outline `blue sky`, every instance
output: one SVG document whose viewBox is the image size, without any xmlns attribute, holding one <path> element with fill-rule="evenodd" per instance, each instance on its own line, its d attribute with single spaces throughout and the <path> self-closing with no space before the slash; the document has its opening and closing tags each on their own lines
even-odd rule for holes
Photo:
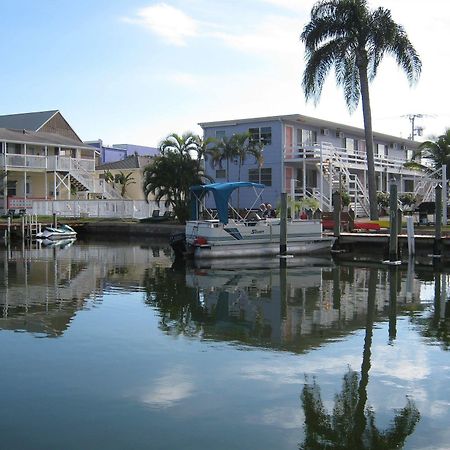
<svg viewBox="0 0 450 450">
<path fill-rule="evenodd" d="M 0 30 L 3 62 L 0 80 L 2 95 L 0 114 L 59 109 L 83 140 L 102 138 L 106 144 L 129 143 L 155 146 L 170 132 L 199 131 L 198 122 L 297 113 L 363 127 L 361 110 L 348 114 L 341 89 L 336 88 L 333 75 L 329 77 L 319 104 L 305 103 L 300 81 L 304 63 L 299 35 L 308 18 L 314 0 L 168 0 L 163 2 L 146 0 L 1 0 L 2 26 Z M 446 0 L 368 0 L 371 7 L 382 6 L 391 9 L 394 19 L 404 27 L 423 60 L 423 71 L 418 86 L 410 88 L 406 78 L 390 59 L 382 63 L 377 78 L 371 86 L 372 112 L 375 130 L 405 137 L 410 133 L 409 120 L 400 116 L 415 113 L 428 115 L 415 123 L 424 126 L 424 136 L 440 134 L 450 125 L 450 97 L 447 78 L 450 71 L 450 51 L 448 47 L 450 24 L 450 2 Z"/>
</svg>

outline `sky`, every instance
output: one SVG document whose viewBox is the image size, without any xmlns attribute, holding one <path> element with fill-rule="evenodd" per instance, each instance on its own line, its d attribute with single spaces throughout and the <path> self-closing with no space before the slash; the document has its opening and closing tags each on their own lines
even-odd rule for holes
<svg viewBox="0 0 450 450">
<path fill-rule="evenodd" d="M 102 139 L 106 145 L 123 143 L 156 146 L 169 133 L 191 131 L 201 134 L 200 122 L 291 114 L 300 114 L 360 127 L 363 123 L 361 108 L 349 114 L 341 88 L 336 85 L 333 71 L 328 77 L 319 103 L 305 102 L 300 80 L 305 66 L 303 45 L 298 37 L 309 18 L 313 0 L 17 0 L 0 0 L 2 23 L 0 41 L 3 64 L 0 73 L 1 100 L 0 114 L 7 114 L 58 109 L 83 140 Z M 423 114 L 414 124 L 423 127 L 424 138 L 443 134 L 450 125 L 450 94 L 448 79 L 450 71 L 450 0 L 367 0 L 371 8 L 382 6 L 391 10 L 393 19 L 404 27 L 423 62 L 421 78 L 414 87 L 410 87 L 407 78 L 390 57 L 385 58 L 370 88 L 374 131 L 407 138 L 412 131 L 408 115 Z"/>
</svg>

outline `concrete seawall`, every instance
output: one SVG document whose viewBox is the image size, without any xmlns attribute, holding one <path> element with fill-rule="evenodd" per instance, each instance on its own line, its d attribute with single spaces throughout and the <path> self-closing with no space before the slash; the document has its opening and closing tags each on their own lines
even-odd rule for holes
<svg viewBox="0 0 450 450">
<path fill-rule="evenodd" d="M 144 237 L 147 238 L 169 238 L 172 234 L 177 233 L 184 232 L 185 226 L 177 223 L 145 223 L 123 222 L 93 222 L 75 226 L 76 231 L 81 235 L 91 236 L 114 239 L 115 237 L 126 238 Z"/>
</svg>

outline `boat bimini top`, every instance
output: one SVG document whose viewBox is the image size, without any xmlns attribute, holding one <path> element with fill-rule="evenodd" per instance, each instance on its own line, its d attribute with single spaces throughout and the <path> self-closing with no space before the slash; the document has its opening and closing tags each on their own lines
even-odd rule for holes
<svg viewBox="0 0 450 450">
<path fill-rule="evenodd" d="M 198 220 L 199 208 L 203 200 L 207 193 L 212 192 L 216 205 L 219 221 L 224 224 L 228 224 L 228 216 L 229 198 L 233 191 L 242 187 L 248 187 L 253 188 L 256 196 L 256 198 L 250 209 L 252 209 L 258 204 L 265 185 L 251 182 L 226 182 L 222 183 L 214 183 L 203 185 L 198 185 L 190 187 L 191 195 L 191 216 L 192 220 Z"/>
</svg>

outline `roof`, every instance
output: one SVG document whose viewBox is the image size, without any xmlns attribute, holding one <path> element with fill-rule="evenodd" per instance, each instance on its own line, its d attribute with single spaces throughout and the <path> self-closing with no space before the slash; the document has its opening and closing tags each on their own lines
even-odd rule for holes
<svg viewBox="0 0 450 450">
<path fill-rule="evenodd" d="M 134 169 L 143 168 L 150 164 L 153 158 L 152 156 L 131 155 L 127 157 L 122 160 L 103 164 L 96 167 L 97 170 L 127 170 Z"/>
<path fill-rule="evenodd" d="M 21 131 L 4 128 L 0 128 L 0 141 L 5 142 L 40 145 L 86 149 L 97 151 L 94 147 L 85 144 L 77 140 L 56 134 L 44 132 L 38 132 L 23 130 Z"/>
<path fill-rule="evenodd" d="M 234 190 L 243 187 L 252 187 L 255 189 L 264 189 L 266 185 L 249 182 L 227 182 L 223 183 L 214 183 L 203 185 L 192 186 L 190 190 L 198 199 L 208 192 L 212 192 L 214 197 L 217 210 L 220 222 L 227 224 L 228 222 L 228 201 L 231 194 Z M 196 202 L 192 201 L 192 206 L 194 209 L 192 212 L 194 218 L 196 215 L 196 211 L 197 207 Z"/>
<path fill-rule="evenodd" d="M 50 120 L 53 116 L 59 112 L 58 110 L 52 110 L 48 111 L 44 111 L 25 113 L 5 115 L 0 115 L 0 128 L 6 128 L 18 130 L 26 130 L 37 131 Z"/>
<path fill-rule="evenodd" d="M 250 118 L 198 123 L 203 129 L 207 128 L 225 126 L 229 126 L 246 123 L 279 121 L 295 123 L 329 129 L 336 129 L 364 137 L 364 129 L 340 123 L 333 122 L 299 114 L 292 114 L 288 115 L 271 116 Z M 373 131 L 374 138 L 382 140 L 393 141 L 406 144 L 411 148 L 417 148 L 420 144 L 420 142 L 414 141 L 396 136 L 381 133 Z"/>
</svg>

